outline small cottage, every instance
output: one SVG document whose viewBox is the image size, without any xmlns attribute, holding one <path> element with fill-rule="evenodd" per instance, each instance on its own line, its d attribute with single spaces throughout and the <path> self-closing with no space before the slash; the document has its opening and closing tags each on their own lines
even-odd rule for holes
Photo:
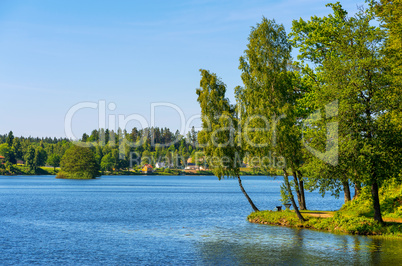
<svg viewBox="0 0 402 266">
<path fill-rule="evenodd" d="M 142 172 L 146 174 L 148 173 L 152 173 L 153 171 L 153 167 L 149 164 L 145 164 L 142 169 Z"/>
</svg>

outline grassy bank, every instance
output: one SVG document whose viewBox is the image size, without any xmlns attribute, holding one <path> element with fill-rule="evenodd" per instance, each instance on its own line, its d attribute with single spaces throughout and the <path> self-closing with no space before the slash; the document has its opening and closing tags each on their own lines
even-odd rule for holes
<svg viewBox="0 0 402 266">
<path fill-rule="evenodd" d="M 60 169 L 55 169 L 52 167 L 39 167 L 35 170 L 30 170 L 28 166 L 22 165 L 12 165 L 11 168 L 7 169 L 3 168 L 4 169 L 0 169 L 0 175 L 11 175 L 9 176 L 16 175 L 56 175 L 59 170 Z"/>
<path fill-rule="evenodd" d="M 306 221 L 301 223 L 293 211 L 264 211 L 251 213 L 248 217 L 249 222 L 255 223 L 275 225 L 322 230 L 333 232 L 345 233 L 363 235 L 378 235 L 392 237 L 402 238 L 402 186 L 392 181 L 380 190 L 380 202 L 384 221 L 384 225 L 374 221 L 373 216 L 372 203 L 369 188 L 363 188 L 360 196 L 354 200 L 344 205 L 338 212 L 301 211 Z"/>
<path fill-rule="evenodd" d="M 363 235 L 378 235 L 398 237 L 402 238 L 402 224 L 395 222 L 386 222 L 382 225 L 374 221 L 374 218 L 362 217 L 349 217 L 344 215 L 340 212 L 336 212 L 333 217 L 313 217 L 305 214 L 306 222 L 300 222 L 295 213 L 291 211 L 283 211 L 279 212 L 271 211 L 252 212 L 248 217 L 249 222 L 255 223 L 275 225 L 322 230 L 333 232 L 345 233 Z"/>
</svg>

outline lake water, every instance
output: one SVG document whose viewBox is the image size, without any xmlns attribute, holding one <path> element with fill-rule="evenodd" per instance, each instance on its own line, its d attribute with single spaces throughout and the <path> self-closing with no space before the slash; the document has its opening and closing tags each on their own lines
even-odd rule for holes
<svg viewBox="0 0 402 266">
<path fill-rule="evenodd" d="M 318 231 L 252 224 L 246 221 L 246 217 L 252 210 L 238 186 L 237 180 L 218 181 L 214 176 L 128 176 L 104 177 L 94 180 L 58 180 L 52 176 L 4 177 L 0 178 L 0 264 L 71 264 L 99 265 L 150 264 L 154 265 L 171 264 L 199 265 L 210 264 L 236 265 L 241 264 L 322 264 L 393 264 L 402 262 L 402 240 L 388 240 L 359 236 L 339 235 Z M 260 209 L 272 209 L 279 203 L 281 179 L 262 177 L 243 177 L 243 186 Z M 342 206 L 343 198 L 337 199 L 328 196 L 323 199 L 315 192 L 306 194 L 308 209 L 333 210 Z"/>
</svg>

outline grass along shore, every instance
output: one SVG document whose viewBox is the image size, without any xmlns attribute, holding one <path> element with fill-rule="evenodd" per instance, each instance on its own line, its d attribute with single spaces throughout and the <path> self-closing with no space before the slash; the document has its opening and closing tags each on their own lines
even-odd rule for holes
<svg viewBox="0 0 402 266">
<path fill-rule="evenodd" d="M 391 181 L 380 190 L 380 201 L 384 224 L 374 221 L 370 191 L 368 187 L 362 189 L 361 195 L 357 198 L 343 205 L 340 210 L 335 212 L 325 211 L 300 211 L 306 220 L 302 222 L 298 219 L 295 212 L 287 210 L 283 211 L 263 211 L 251 213 L 247 218 L 249 222 L 263 224 L 275 225 L 300 228 L 304 228 L 322 230 L 332 232 L 365 235 L 379 235 L 389 237 L 402 238 L 402 185 L 398 185 L 393 181 Z"/>
<path fill-rule="evenodd" d="M 309 215 L 308 212 L 302 212 L 306 221 L 301 223 L 293 211 L 262 211 L 253 213 L 248 216 L 249 222 L 256 223 L 292 227 L 312 229 L 323 230 L 331 232 L 344 233 L 363 235 L 377 235 L 390 236 L 402 238 L 402 223 L 398 222 L 386 222 L 382 225 L 376 222 L 373 218 L 363 217 L 352 217 L 343 215 L 341 212 L 335 212 L 332 217 L 322 217 Z"/>
</svg>

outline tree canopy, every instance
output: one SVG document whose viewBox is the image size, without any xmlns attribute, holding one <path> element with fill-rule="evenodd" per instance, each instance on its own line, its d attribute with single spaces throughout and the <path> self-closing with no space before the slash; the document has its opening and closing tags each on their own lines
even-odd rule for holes
<svg viewBox="0 0 402 266">
<path fill-rule="evenodd" d="M 244 155 L 244 152 L 239 141 L 240 135 L 238 125 L 239 123 L 235 106 L 231 105 L 225 96 L 226 90 L 226 86 L 216 75 L 206 70 L 200 69 L 201 75 L 200 88 L 195 91 L 198 96 L 198 101 L 201 107 L 202 129 L 198 135 L 198 141 L 203 148 L 207 163 L 215 175 L 220 179 L 224 177 L 232 177 L 237 178 L 241 189 L 254 211 L 259 211 L 253 202 L 243 187 L 240 175 L 240 169 Z"/>
<path fill-rule="evenodd" d="M 74 145 L 67 150 L 62 158 L 60 163 L 61 169 L 57 176 L 58 178 L 79 179 L 91 179 L 100 176 L 99 167 L 95 159 L 94 153 L 92 152 L 90 148 Z"/>
</svg>

